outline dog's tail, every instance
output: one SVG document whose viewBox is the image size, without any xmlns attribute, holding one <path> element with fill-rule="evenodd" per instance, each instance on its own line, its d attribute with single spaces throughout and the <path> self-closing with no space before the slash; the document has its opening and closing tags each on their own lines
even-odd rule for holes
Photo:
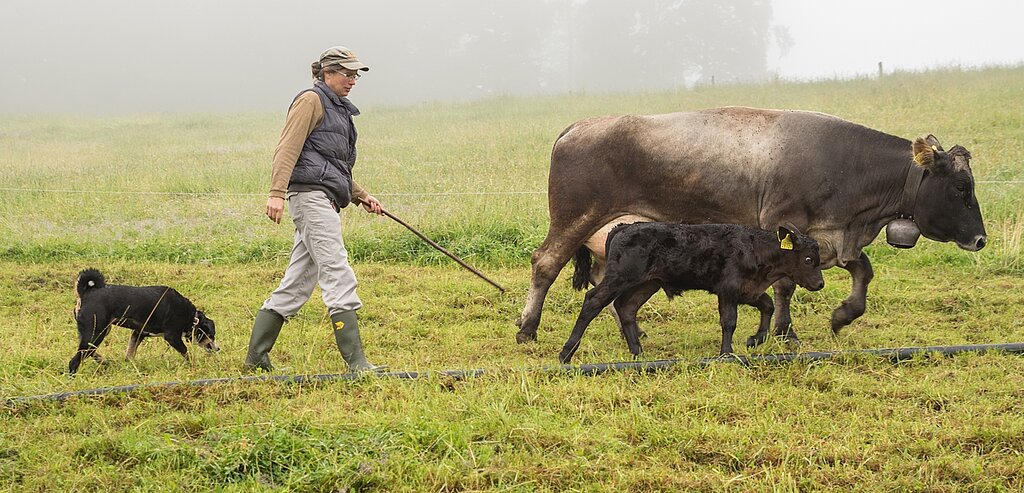
<svg viewBox="0 0 1024 493">
<path fill-rule="evenodd" d="M 78 296 L 80 297 L 88 290 L 105 287 L 105 279 L 102 273 L 96 269 L 89 268 L 81 271 L 78 277 L 76 289 Z"/>
</svg>

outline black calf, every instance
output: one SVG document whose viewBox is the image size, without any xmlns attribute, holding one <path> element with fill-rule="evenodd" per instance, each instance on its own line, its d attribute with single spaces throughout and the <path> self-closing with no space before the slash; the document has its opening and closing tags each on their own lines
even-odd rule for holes
<svg viewBox="0 0 1024 493">
<path fill-rule="evenodd" d="M 751 339 L 763 341 L 767 334 L 774 307 L 770 297 L 765 292 L 769 286 L 785 276 L 813 292 L 823 287 L 818 245 L 814 240 L 792 228 L 780 227 L 777 233 L 735 225 L 688 225 L 664 223 L 636 223 L 614 227 L 606 239 L 607 264 L 604 279 L 586 294 L 583 306 L 572 331 L 559 356 L 561 363 L 567 363 L 576 351 L 587 326 L 605 306 L 614 301 L 630 351 L 635 357 L 642 353 L 636 319 L 637 310 L 661 288 L 670 298 L 687 290 L 703 290 L 717 295 L 722 335 L 721 354 L 732 354 L 732 339 L 737 319 L 737 304 L 742 303 L 756 307 L 761 315 L 757 332 Z"/>
</svg>

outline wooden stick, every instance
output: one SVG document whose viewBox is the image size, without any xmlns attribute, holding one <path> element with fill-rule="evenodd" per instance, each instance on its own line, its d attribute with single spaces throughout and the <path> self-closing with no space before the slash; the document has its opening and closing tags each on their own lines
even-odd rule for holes
<svg viewBox="0 0 1024 493">
<path fill-rule="evenodd" d="M 489 278 L 441 246 L 436 243 L 408 224 L 386 210 L 382 210 L 383 214 L 397 222 L 408 229 L 431 246 L 443 253 L 454 260 L 463 267 L 467 269 L 497 288 L 501 293 L 505 292 L 505 288 Z"/>
</svg>

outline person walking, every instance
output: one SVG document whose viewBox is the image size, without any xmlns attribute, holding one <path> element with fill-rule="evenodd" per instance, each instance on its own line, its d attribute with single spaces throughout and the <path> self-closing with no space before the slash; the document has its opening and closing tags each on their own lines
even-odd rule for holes
<svg viewBox="0 0 1024 493">
<path fill-rule="evenodd" d="M 370 364 L 364 353 L 359 331 L 357 311 L 363 305 L 356 292 L 357 282 L 342 239 L 340 211 L 351 202 L 362 206 L 369 213 L 384 214 L 383 204 L 352 180 L 352 170 L 356 160 L 356 131 L 352 117 L 361 114 L 347 97 L 360 77 L 370 68 L 359 60 L 354 52 L 343 46 L 328 48 L 311 65 L 314 85 L 295 97 L 288 111 L 284 128 L 274 154 L 269 195 L 266 205 L 266 217 L 280 224 L 286 199 L 295 230 L 290 260 L 279 286 L 262 305 L 255 318 L 244 365 L 247 370 L 273 371 L 269 355 L 285 321 L 293 317 L 309 299 L 318 282 L 333 325 L 336 345 L 351 372 L 380 370 L 386 367 Z"/>
</svg>

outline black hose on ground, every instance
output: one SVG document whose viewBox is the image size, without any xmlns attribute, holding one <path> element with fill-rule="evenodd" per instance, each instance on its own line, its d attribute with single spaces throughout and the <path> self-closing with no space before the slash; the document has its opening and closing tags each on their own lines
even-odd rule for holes
<svg viewBox="0 0 1024 493">
<path fill-rule="evenodd" d="M 853 356 L 862 355 L 883 357 L 894 363 L 908 360 L 923 354 L 934 354 L 950 356 L 966 352 L 978 353 L 999 352 L 1014 354 L 1024 354 L 1024 343 L 1006 343 L 951 346 L 935 346 L 854 350 L 834 352 L 783 353 L 756 355 L 732 355 L 689 361 L 676 359 L 541 367 L 530 370 L 542 373 L 580 374 L 589 376 L 629 370 L 645 372 L 651 372 L 678 366 L 688 366 L 703 367 L 719 363 L 734 363 L 746 366 L 758 364 L 779 364 L 797 361 L 808 362 L 827 360 L 842 356 Z M 417 379 L 427 378 L 434 375 L 459 380 L 482 376 L 487 372 L 483 369 L 466 370 L 448 370 L 432 372 L 394 372 L 374 374 L 360 374 L 262 375 L 227 378 L 204 379 L 185 382 L 166 382 L 118 386 L 12 398 L 6 399 L 5 406 L 12 407 L 17 404 L 35 401 L 63 401 L 70 398 L 125 393 L 141 390 L 180 386 L 202 387 L 235 382 L 277 382 L 299 384 L 319 383 L 334 381 L 350 381 L 369 376 L 378 378 Z"/>
</svg>

